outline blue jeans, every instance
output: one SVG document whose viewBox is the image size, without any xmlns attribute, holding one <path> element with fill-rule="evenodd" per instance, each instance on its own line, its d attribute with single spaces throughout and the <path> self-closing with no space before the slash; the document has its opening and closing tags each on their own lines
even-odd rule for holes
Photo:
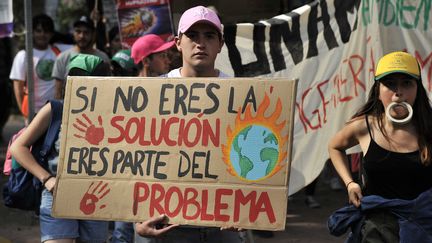
<svg viewBox="0 0 432 243">
<path fill-rule="evenodd" d="M 42 194 L 42 197 L 40 209 L 40 220 L 41 242 L 57 239 L 74 239 L 79 238 L 81 242 L 93 242 L 91 243 L 105 242 L 108 237 L 108 222 L 104 221 L 83 220 L 54 218 L 51 214 L 53 197 L 51 192 L 44 190 Z"/>
<path fill-rule="evenodd" d="M 127 222 L 115 221 L 114 224 L 114 229 L 112 235 L 112 243 L 129 243 L 133 242 L 134 236 L 134 228 L 133 223 Z"/>
</svg>

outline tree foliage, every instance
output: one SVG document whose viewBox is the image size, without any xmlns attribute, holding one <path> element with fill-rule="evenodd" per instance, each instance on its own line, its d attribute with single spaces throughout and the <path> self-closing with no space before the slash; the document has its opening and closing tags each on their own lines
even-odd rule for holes
<svg viewBox="0 0 432 243">
<path fill-rule="evenodd" d="M 74 21 L 80 16 L 88 14 L 86 2 L 85 0 L 63 0 L 59 2 L 59 5 L 57 15 L 57 19 L 56 21 L 58 25 L 58 31 L 65 33 L 70 31 L 72 27 Z"/>
</svg>

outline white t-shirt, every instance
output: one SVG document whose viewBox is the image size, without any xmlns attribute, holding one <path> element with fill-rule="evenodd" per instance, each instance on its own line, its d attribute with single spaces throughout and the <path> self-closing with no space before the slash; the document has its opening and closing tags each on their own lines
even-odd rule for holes
<svg viewBox="0 0 432 243">
<path fill-rule="evenodd" d="M 165 74 L 167 75 L 162 75 L 162 77 L 175 78 L 182 77 L 181 74 L 180 69 L 182 68 L 172 69 L 169 73 Z M 231 77 L 226 74 L 220 71 L 219 72 L 219 76 L 217 77 L 222 78 L 228 78 Z"/>
<path fill-rule="evenodd" d="M 54 80 L 51 75 L 53 67 L 56 57 L 56 55 L 52 49 L 49 47 L 44 50 L 33 49 L 33 63 L 34 67 L 33 69 L 34 91 L 35 103 L 35 112 L 38 112 L 43 105 L 50 99 L 54 98 L 55 86 Z M 9 78 L 12 80 L 16 80 L 24 82 L 27 80 L 26 75 L 26 54 L 25 50 L 20 50 L 17 54 L 14 59 L 12 67 Z"/>
</svg>

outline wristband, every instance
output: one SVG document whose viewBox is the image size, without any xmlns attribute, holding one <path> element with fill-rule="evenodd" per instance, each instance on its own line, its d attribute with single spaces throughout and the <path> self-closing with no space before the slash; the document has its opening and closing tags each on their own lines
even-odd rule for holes
<svg viewBox="0 0 432 243">
<path fill-rule="evenodd" d="M 45 184 L 49 181 L 48 180 L 54 177 L 54 175 L 49 175 L 48 177 L 43 179 L 42 182 L 42 184 L 45 188 Z"/>
<path fill-rule="evenodd" d="M 355 183 L 355 182 L 354 180 L 351 181 L 346 184 L 346 188 L 348 191 L 348 187 L 351 183 Z"/>
</svg>

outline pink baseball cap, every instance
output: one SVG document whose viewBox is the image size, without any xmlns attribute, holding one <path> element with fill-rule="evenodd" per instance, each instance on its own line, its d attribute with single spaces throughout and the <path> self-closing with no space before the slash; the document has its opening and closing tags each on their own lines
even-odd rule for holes
<svg viewBox="0 0 432 243">
<path fill-rule="evenodd" d="M 207 22 L 212 25 L 217 29 L 220 34 L 222 34 L 222 26 L 220 20 L 218 16 L 215 12 L 208 8 L 201 6 L 196 6 L 185 11 L 182 15 L 179 21 L 178 31 L 178 35 L 180 35 L 180 33 L 185 33 L 190 27 L 196 23 L 201 21 L 203 22 Z"/>
<path fill-rule="evenodd" d="M 174 45 L 174 41 L 165 42 L 160 36 L 153 34 L 148 34 L 146 35 L 141 37 L 134 42 L 131 49 L 131 56 L 134 60 L 134 63 L 137 64 L 143 59 L 150 55 L 151 54 L 167 50 L 168 49 Z"/>
</svg>

